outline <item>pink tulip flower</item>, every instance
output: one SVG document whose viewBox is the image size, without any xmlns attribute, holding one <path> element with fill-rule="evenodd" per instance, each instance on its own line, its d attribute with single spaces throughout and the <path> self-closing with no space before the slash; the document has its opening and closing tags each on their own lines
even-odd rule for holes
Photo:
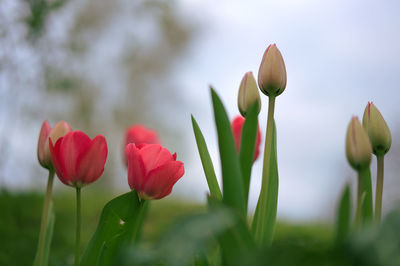
<svg viewBox="0 0 400 266">
<path fill-rule="evenodd" d="M 61 182 L 69 186 L 80 188 L 97 180 L 103 173 L 108 151 L 106 141 L 103 135 L 98 135 L 92 140 L 84 133 L 80 131 L 72 131 L 57 141 L 54 146 L 51 139 L 49 140 L 50 144 L 50 150 L 52 162 L 54 166 L 55 171 Z"/>
<path fill-rule="evenodd" d="M 176 161 L 176 152 L 172 155 L 167 149 L 158 144 L 141 144 L 139 145 L 131 144 L 126 145 L 126 153 L 128 164 L 128 181 L 130 188 L 135 190 L 142 199 L 160 199 L 170 194 L 174 185 L 184 174 L 184 164 L 180 161 Z"/>
</svg>

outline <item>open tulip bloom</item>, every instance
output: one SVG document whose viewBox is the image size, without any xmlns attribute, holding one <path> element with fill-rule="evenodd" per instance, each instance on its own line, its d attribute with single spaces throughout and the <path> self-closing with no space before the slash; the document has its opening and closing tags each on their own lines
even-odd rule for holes
<svg viewBox="0 0 400 266">
<path fill-rule="evenodd" d="M 170 194 L 174 185 L 184 174 L 184 166 L 182 162 L 176 160 L 176 153 L 172 154 L 165 148 L 158 144 L 141 144 L 137 146 L 131 143 L 126 146 L 126 153 L 128 164 L 128 181 L 130 188 L 135 190 L 141 199 L 160 199 Z"/>
<path fill-rule="evenodd" d="M 81 187 L 96 181 L 103 173 L 108 151 L 106 141 L 103 135 L 98 135 L 92 140 L 84 133 L 80 131 L 73 131 L 61 138 L 53 145 L 52 140 L 49 138 L 51 157 L 54 167 L 56 173 L 61 182 L 65 184 L 76 188 L 77 204 L 76 242 L 75 259 L 75 266 L 79 264 L 80 245 L 81 209 Z"/>
<path fill-rule="evenodd" d="M 107 144 L 104 136 L 99 135 L 92 140 L 84 133 L 80 131 L 75 131 L 69 133 L 65 136 L 57 141 L 54 146 L 50 139 L 50 148 L 51 156 L 55 171 L 61 182 L 69 186 L 80 188 L 97 180 L 103 172 L 107 156 Z"/>
</svg>

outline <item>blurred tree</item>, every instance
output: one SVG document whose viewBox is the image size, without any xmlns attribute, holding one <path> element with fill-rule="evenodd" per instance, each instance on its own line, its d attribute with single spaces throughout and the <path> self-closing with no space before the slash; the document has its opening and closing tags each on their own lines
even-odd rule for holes
<svg viewBox="0 0 400 266">
<path fill-rule="evenodd" d="M 11 106 L 3 108 L 4 121 L 0 133 L 0 147 L 7 146 L 8 152 L 14 152 L 16 139 L 7 139 L 4 133 L 9 114 L 14 112 L 14 130 L 27 138 L 25 151 L 33 154 L 28 154 L 16 151 L 7 157 L 22 161 L 32 161 L 36 146 L 37 130 L 44 119 L 55 121 L 63 119 L 71 123 L 74 129 L 86 131 L 92 137 L 100 133 L 106 136 L 109 146 L 109 153 L 106 174 L 121 167 L 121 141 L 125 127 L 135 123 L 144 123 L 166 135 L 177 135 L 180 130 L 170 126 L 159 114 L 171 114 L 179 112 L 177 104 L 179 85 L 174 82 L 173 72 L 174 66 L 185 52 L 195 31 L 195 25 L 185 20 L 176 3 L 162 0 L 138 1 L 119 0 L 115 1 L 101 0 L 68 1 L 64 0 L 19 0 L 14 8 L 12 1 L 6 2 L 0 9 L 6 23 L 2 23 L 5 38 L 1 39 L 1 45 L 9 49 L 0 71 L 8 82 L 5 86 L 4 94 L 7 99 L 16 103 Z M 0 164 L 0 170 L 9 167 L 9 171 L 3 172 L 3 179 L 16 172 L 14 162 Z M 28 79 L 25 72 L 25 68 L 34 69 Z M 30 60 L 17 61 L 21 53 Z M 1 147 L 0 162 L 6 156 Z M 18 12 L 10 14 L 10 8 Z"/>
<path fill-rule="evenodd" d="M 67 0 L 55 0 L 51 1 L 45 0 L 25 0 L 25 1 L 29 7 L 29 15 L 25 16 L 25 21 L 28 26 L 28 37 L 35 39 L 39 37 L 43 31 L 45 27 L 47 20 L 48 16 L 53 12 L 51 11 L 56 11 L 57 9 L 62 7 Z"/>
</svg>

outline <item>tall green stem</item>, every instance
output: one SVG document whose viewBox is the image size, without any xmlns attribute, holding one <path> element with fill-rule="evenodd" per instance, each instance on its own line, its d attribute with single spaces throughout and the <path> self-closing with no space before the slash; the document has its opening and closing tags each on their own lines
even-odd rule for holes
<svg viewBox="0 0 400 266">
<path fill-rule="evenodd" d="M 384 180 L 384 157 L 385 156 L 381 155 L 377 157 L 377 177 L 376 190 L 375 209 L 375 220 L 377 224 L 379 224 L 381 219 L 382 205 L 383 184 Z"/>
<path fill-rule="evenodd" d="M 47 185 L 46 192 L 42 214 L 40 231 L 38 243 L 38 252 L 37 252 L 35 260 L 34 265 L 41 265 L 43 264 L 45 245 L 46 234 L 46 230 L 49 218 L 49 208 L 51 200 L 52 191 L 54 176 L 54 171 L 52 168 L 50 171 L 49 169 L 48 181 Z"/>
<path fill-rule="evenodd" d="M 132 244 L 136 243 L 139 237 L 141 228 L 142 228 L 143 221 L 146 215 L 149 202 L 150 201 L 146 200 L 141 199 L 139 208 L 135 224 L 134 223 L 134 227 L 131 238 L 131 242 Z"/>
<path fill-rule="evenodd" d="M 358 171 L 358 184 L 357 203 L 356 222 L 355 220 L 356 229 L 360 229 L 361 226 L 369 225 L 373 220 L 373 204 L 372 191 L 371 178 L 370 167 L 365 168 Z"/>
<path fill-rule="evenodd" d="M 363 183 L 362 181 L 363 179 L 359 171 L 358 174 L 357 197 L 356 208 L 355 223 L 355 227 L 357 231 L 360 229 L 361 221 L 361 208 L 363 189 Z"/>
<path fill-rule="evenodd" d="M 266 194 L 268 190 L 269 179 L 268 181 L 271 165 L 271 158 L 272 138 L 274 117 L 275 97 L 271 96 L 269 98 L 268 112 L 267 121 L 267 128 L 265 141 L 264 156 L 262 176 L 262 186 L 259 201 L 260 206 L 259 214 L 264 216 L 266 212 L 267 202 L 267 198 Z M 257 220 L 256 231 L 255 237 L 257 242 L 261 244 L 266 241 L 265 231 L 265 227 L 263 224 L 265 217 L 260 217 L 262 218 Z"/>
<path fill-rule="evenodd" d="M 75 253 L 75 266 L 78 266 L 79 264 L 80 258 L 80 241 L 81 221 L 81 189 L 80 187 L 76 187 L 76 212 L 77 210 L 76 217 L 76 234 Z"/>
</svg>

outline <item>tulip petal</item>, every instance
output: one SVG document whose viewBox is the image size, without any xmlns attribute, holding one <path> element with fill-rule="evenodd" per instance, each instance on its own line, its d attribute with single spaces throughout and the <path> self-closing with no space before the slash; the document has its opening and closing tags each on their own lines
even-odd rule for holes
<svg viewBox="0 0 400 266">
<path fill-rule="evenodd" d="M 155 199 L 159 199 L 164 197 L 170 194 L 173 186 L 184 174 L 184 167 L 182 162 L 178 161 L 171 161 L 158 167 L 150 171 L 145 182 L 143 192 L 151 198 Z"/>
<path fill-rule="evenodd" d="M 165 148 L 158 144 L 148 144 L 150 145 L 146 145 L 140 150 L 140 154 L 144 163 L 146 171 L 146 176 L 153 169 L 170 161 L 173 160 L 173 157 L 169 151 Z"/>
<path fill-rule="evenodd" d="M 47 143 L 47 141 L 51 128 L 49 123 L 47 120 L 43 122 L 40 132 L 39 136 L 37 152 L 38 159 L 40 164 L 45 167 L 48 167 L 48 159 L 51 159 L 47 157 L 46 154 L 47 153 L 45 148 Z"/>
<path fill-rule="evenodd" d="M 161 151 L 162 149 L 161 145 L 153 144 L 141 144 L 139 150 L 140 148 L 139 154 L 140 152 L 140 157 L 142 158 L 145 168 L 145 173 L 147 174 L 150 170 L 154 168 L 155 163 L 155 159 Z"/>
<path fill-rule="evenodd" d="M 91 142 L 90 138 L 84 133 L 80 131 L 75 131 L 65 135 L 62 141 L 59 154 L 60 158 L 63 162 L 64 166 L 64 170 L 65 176 L 69 179 L 68 181 L 72 183 L 79 181 L 81 181 L 78 176 L 77 171 L 77 160 L 88 148 Z"/>
<path fill-rule="evenodd" d="M 80 181 L 87 184 L 96 181 L 101 175 L 103 173 L 108 151 L 107 144 L 105 138 L 101 135 L 97 135 L 91 142 L 86 149 L 81 152 L 76 159 L 76 171 L 79 182 Z"/>
<path fill-rule="evenodd" d="M 144 181 L 145 175 L 145 167 L 142 159 L 139 153 L 140 150 L 137 148 L 135 144 L 131 143 L 126 146 L 126 153 L 128 164 L 128 183 L 131 189 L 136 189 L 134 190 L 139 191 L 142 189 L 142 185 Z"/>
<path fill-rule="evenodd" d="M 234 137 L 236 150 L 238 151 L 240 150 L 240 146 L 241 140 L 242 130 L 245 119 L 243 116 L 239 115 L 232 121 L 232 129 Z"/>
<path fill-rule="evenodd" d="M 184 170 L 184 164 L 181 162 L 180 161 L 181 165 L 180 168 L 178 170 L 175 175 L 175 176 L 169 186 L 165 191 L 159 198 L 162 198 L 168 196 L 171 192 L 173 187 L 178 180 L 183 176 L 185 171 Z"/>
<path fill-rule="evenodd" d="M 62 156 L 60 156 L 60 148 L 63 138 L 58 139 L 54 147 L 52 141 L 49 137 L 49 148 L 51 156 L 52 163 L 54 167 L 55 171 L 61 182 L 67 185 L 72 185 L 65 177 L 65 171 L 64 160 L 61 160 Z"/>
</svg>

